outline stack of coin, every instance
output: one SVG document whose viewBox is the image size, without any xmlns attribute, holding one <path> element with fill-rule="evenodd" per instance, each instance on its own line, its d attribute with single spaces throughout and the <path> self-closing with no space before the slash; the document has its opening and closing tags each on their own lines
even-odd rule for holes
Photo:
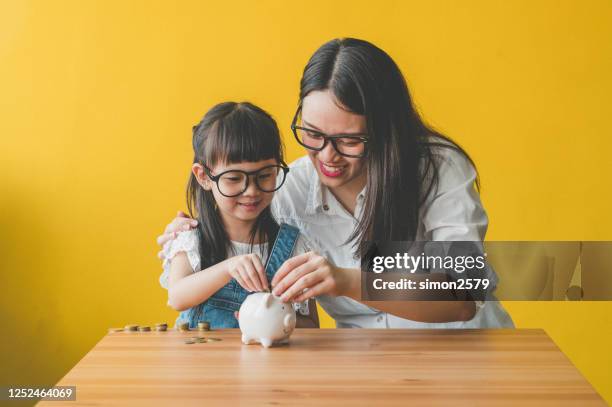
<svg viewBox="0 0 612 407">
<path fill-rule="evenodd" d="M 199 321 L 198 324 L 198 330 L 201 331 L 209 331 L 210 329 L 210 323 L 207 321 Z"/>
<path fill-rule="evenodd" d="M 167 331 L 167 327 L 168 327 L 167 323 L 158 323 L 156 324 L 155 325 L 155 331 Z"/>
<path fill-rule="evenodd" d="M 131 332 L 149 332 L 152 330 L 150 326 L 140 326 L 136 324 L 129 324 L 122 328 L 109 328 L 109 332 L 124 332 L 122 331 Z M 167 331 L 168 325 L 167 323 L 155 323 L 155 331 Z M 188 324 L 180 324 L 183 325 L 187 325 L 183 328 L 185 329 L 181 328 L 181 330 L 189 330 Z"/>
<path fill-rule="evenodd" d="M 183 322 L 178 325 L 178 327 L 179 331 L 184 332 L 189 331 L 189 323 L 187 322 Z"/>
</svg>

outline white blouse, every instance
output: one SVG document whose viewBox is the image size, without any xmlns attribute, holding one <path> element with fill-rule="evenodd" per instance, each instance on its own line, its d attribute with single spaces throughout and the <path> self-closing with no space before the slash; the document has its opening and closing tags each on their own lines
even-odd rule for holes
<svg viewBox="0 0 612 407">
<path fill-rule="evenodd" d="M 312 247 L 338 267 L 347 268 L 360 268 L 360 260 L 354 258 L 351 244 L 345 244 L 358 223 L 363 208 L 365 189 L 358 195 L 354 217 L 347 211 L 321 182 L 310 159 L 306 156 L 293 162 L 284 185 L 277 191 L 272 203 L 272 210 L 279 222 L 285 222 L 298 227 L 308 240 Z M 477 174 L 469 161 L 456 151 L 445 147 L 435 151 L 439 159 L 439 182 L 434 194 L 427 198 L 420 212 L 420 221 L 415 241 L 483 241 L 489 221 L 473 185 Z M 317 301 L 336 322 L 337 327 L 390 328 L 489 328 L 514 327 L 510 317 L 498 301 L 488 301 L 479 305 L 475 316 L 472 320 L 443 323 L 425 323 L 404 319 L 378 310 L 347 297 L 318 296 Z"/>
</svg>

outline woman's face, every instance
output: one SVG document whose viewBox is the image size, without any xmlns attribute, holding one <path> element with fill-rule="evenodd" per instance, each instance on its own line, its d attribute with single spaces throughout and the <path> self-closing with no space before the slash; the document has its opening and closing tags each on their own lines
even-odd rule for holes
<svg viewBox="0 0 612 407">
<path fill-rule="evenodd" d="M 365 117 L 340 108 L 333 94 L 330 90 L 310 92 L 302 101 L 302 126 L 316 130 L 329 135 L 344 134 L 349 135 L 367 132 Z M 365 158 L 356 158 L 341 156 L 333 147 L 329 141 L 322 151 L 306 150 L 315 168 L 322 183 L 330 189 L 347 188 L 352 189 L 358 192 L 365 186 L 366 178 Z"/>
<path fill-rule="evenodd" d="M 238 188 L 238 191 L 242 189 L 245 181 L 229 172 L 221 178 L 218 186 L 205 174 L 200 164 L 194 164 L 194 172 L 203 188 L 212 191 L 220 213 L 224 220 L 252 221 L 256 219 L 265 208 L 269 206 L 274 195 L 274 192 L 264 192 L 257 188 L 253 175 L 249 177 L 248 188 L 238 196 L 228 197 L 220 193 L 219 188 L 225 188 L 225 195 L 233 195 L 233 189 Z M 241 170 L 247 172 L 255 171 L 271 165 L 279 165 L 275 158 L 255 162 L 227 163 L 219 163 L 210 169 L 213 176 L 217 175 L 230 170 Z M 272 190 L 276 184 L 276 171 L 265 171 L 259 175 L 259 181 L 262 186 L 268 185 Z"/>
</svg>

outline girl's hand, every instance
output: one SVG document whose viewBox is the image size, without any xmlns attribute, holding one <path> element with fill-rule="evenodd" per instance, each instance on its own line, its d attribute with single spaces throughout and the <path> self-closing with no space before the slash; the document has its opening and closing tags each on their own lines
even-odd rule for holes
<svg viewBox="0 0 612 407">
<path fill-rule="evenodd" d="M 174 240 L 177 236 L 178 232 L 183 231 L 187 231 L 198 226 L 198 221 L 189 217 L 188 215 L 181 211 L 179 211 L 174 219 L 167 225 L 163 234 L 157 237 L 157 244 L 163 248 L 164 244 L 169 241 Z M 158 257 L 163 260 L 163 250 L 158 252 Z"/>
<path fill-rule="evenodd" d="M 268 283 L 263 265 L 260 258 L 257 254 L 252 253 L 250 254 L 234 256 L 224 261 L 226 264 L 228 274 L 233 278 L 245 289 L 250 292 L 257 291 L 268 291 Z"/>
<path fill-rule="evenodd" d="M 330 263 L 327 259 L 316 253 L 311 251 L 286 260 L 278 270 L 272 280 L 273 294 L 280 297 L 283 302 L 301 302 L 316 296 L 324 294 L 335 296 L 341 295 L 345 295 L 348 291 L 351 284 L 349 270 L 339 268 Z"/>
</svg>

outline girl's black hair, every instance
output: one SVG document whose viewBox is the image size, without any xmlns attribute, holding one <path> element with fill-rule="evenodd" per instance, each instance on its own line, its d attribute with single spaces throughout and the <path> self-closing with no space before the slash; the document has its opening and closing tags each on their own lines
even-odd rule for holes
<svg viewBox="0 0 612 407">
<path fill-rule="evenodd" d="M 251 162 L 270 159 L 274 159 L 279 163 L 283 163 L 283 146 L 277 125 L 273 118 L 262 109 L 248 102 L 224 102 L 215 106 L 208 111 L 199 124 L 193 127 L 193 137 L 192 142 L 194 153 L 193 163 L 198 163 L 212 168 L 218 163 L 228 163 Z M 216 204 L 212 191 L 208 191 L 201 187 L 193 173 L 190 174 L 187 190 L 187 205 L 190 216 L 198 219 L 199 223 L 197 228 L 200 244 L 199 250 L 202 270 L 228 258 L 230 247 L 230 241 L 223 224 L 221 217 L 217 211 Z M 256 238 L 261 242 L 272 242 L 275 238 L 279 227 L 271 213 L 270 207 L 266 207 L 254 223 L 250 236 L 251 249 Z"/>
<path fill-rule="evenodd" d="M 304 70 L 300 85 L 300 103 L 310 92 L 329 89 L 344 109 L 365 116 L 368 136 L 367 177 L 367 194 L 364 204 L 363 214 L 354 232 L 349 239 L 357 249 L 356 253 L 368 253 L 367 241 L 395 241 L 415 239 L 419 222 L 419 210 L 428 195 L 437 187 L 439 179 L 439 168 L 433 148 L 448 148 L 457 151 L 475 165 L 466 152 L 454 142 L 425 124 L 414 107 L 406 82 L 399 68 L 387 53 L 367 41 L 351 38 L 343 38 L 329 41 L 318 49 L 309 60 Z M 479 191 L 480 185 L 477 175 L 476 186 Z"/>
</svg>

